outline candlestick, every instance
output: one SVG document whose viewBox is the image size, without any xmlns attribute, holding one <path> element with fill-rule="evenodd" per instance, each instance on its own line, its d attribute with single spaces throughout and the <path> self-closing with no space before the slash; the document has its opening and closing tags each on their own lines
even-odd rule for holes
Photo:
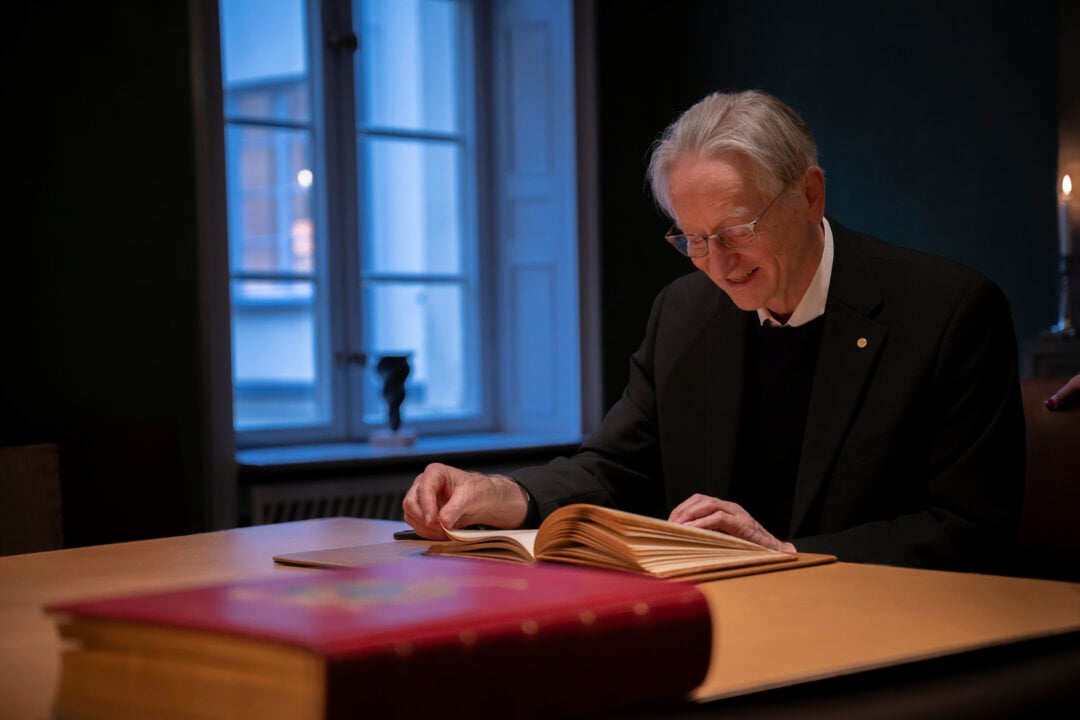
<svg viewBox="0 0 1080 720">
<path fill-rule="evenodd" d="M 1072 186 L 1071 177 L 1067 173 L 1062 180 L 1062 193 L 1059 199 L 1059 252 L 1062 257 L 1068 256 L 1072 254 L 1071 239 L 1070 214 L 1070 203 Z"/>
<path fill-rule="evenodd" d="M 1060 339 L 1071 339 L 1076 337 L 1077 333 L 1072 321 L 1071 305 L 1070 276 L 1072 272 L 1072 246 L 1069 203 L 1071 198 L 1072 182 L 1070 177 L 1067 173 L 1062 179 L 1058 218 L 1059 230 L 1059 264 L 1058 281 L 1059 309 L 1057 322 L 1044 332 L 1044 336 Z"/>
</svg>

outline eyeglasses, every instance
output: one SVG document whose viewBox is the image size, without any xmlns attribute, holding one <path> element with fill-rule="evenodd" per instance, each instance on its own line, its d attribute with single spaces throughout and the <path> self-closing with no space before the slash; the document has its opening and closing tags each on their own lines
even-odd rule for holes
<svg viewBox="0 0 1080 720">
<path fill-rule="evenodd" d="M 709 241 L 715 240 L 730 249 L 740 249 L 750 246 L 757 241 L 756 226 L 768 211 L 784 193 L 786 189 L 772 200 L 752 221 L 722 229 L 715 233 L 709 235 L 695 234 L 672 234 L 678 228 L 674 224 L 665 236 L 665 240 L 681 253 L 686 256 L 692 258 L 704 257 L 708 255 L 710 246 Z"/>
</svg>

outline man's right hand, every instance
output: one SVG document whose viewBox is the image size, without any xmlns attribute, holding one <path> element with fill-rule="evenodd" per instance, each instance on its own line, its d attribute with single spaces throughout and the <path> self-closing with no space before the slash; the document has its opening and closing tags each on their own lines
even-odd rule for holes
<svg viewBox="0 0 1080 720">
<path fill-rule="evenodd" d="M 502 529 L 518 528 L 524 523 L 528 509 L 528 495 L 524 488 L 509 477 L 476 473 L 433 462 L 417 477 L 403 500 L 404 519 L 420 536 L 435 540 L 448 539 L 443 529 L 480 524 Z"/>
</svg>

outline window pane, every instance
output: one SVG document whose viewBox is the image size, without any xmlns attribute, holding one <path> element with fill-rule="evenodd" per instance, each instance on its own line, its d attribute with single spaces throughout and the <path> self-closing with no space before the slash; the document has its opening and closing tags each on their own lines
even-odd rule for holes
<svg viewBox="0 0 1080 720">
<path fill-rule="evenodd" d="M 402 425 L 407 426 L 411 419 L 460 414 L 473 410 L 474 400 L 467 391 L 465 359 L 464 289 L 458 284 L 423 284 L 381 283 L 367 286 L 363 298 L 368 333 L 370 392 L 365 393 L 365 422 L 382 426 L 386 421 L 386 406 L 381 397 L 381 384 L 374 371 L 380 354 L 410 354 L 411 371 L 406 384 L 406 397 L 402 410 Z"/>
<path fill-rule="evenodd" d="M 244 117 L 271 120 L 306 120 L 310 117 L 304 0 L 220 0 L 223 85 L 226 117 Z"/>
<path fill-rule="evenodd" d="M 458 127 L 457 115 L 458 5 L 453 0 L 354 0 L 354 17 L 359 19 L 360 52 L 356 54 L 357 97 L 362 99 L 359 117 L 368 126 L 446 132 L 455 132 Z"/>
<path fill-rule="evenodd" d="M 328 393 L 325 384 L 326 372 L 317 372 L 315 290 L 312 282 L 232 281 L 232 311 L 234 405 L 236 429 L 308 424 L 327 421 L 329 417 Z"/>
<path fill-rule="evenodd" d="M 315 243 L 311 206 L 311 145 L 309 131 L 263 129 L 232 125 L 228 127 L 226 134 L 231 267 L 233 272 L 265 272 L 308 273 L 314 270 Z"/>
<path fill-rule="evenodd" d="M 360 205 L 366 209 L 366 271 L 370 273 L 461 273 L 462 237 L 459 188 L 460 176 L 460 149 L 456 144 L 395 139 L 369 138 L 364 144 L 367 157 L 367 177 L 360 192 L 367 191 Z"/>
</svg>

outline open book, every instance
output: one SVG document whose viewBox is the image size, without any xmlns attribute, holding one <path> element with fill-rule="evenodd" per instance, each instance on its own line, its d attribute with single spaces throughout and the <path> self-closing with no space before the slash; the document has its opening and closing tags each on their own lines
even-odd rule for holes
<svg viewBox="0 0 1080 720">
<path fill-rule="evenodd" d="M 666 579 L 702 580 L 835 561 L 834 556 L 802 553 L 783 553 L 721 532 L 691 527 L 646 516 L 590 504 L 574 504 L 560 508 L 549 515 L 537 529 L 494 530 L 444 529 L 451 540 L 432 544 L 424 554 L 451 555 L 531 563 L 553 561 L 647 574 Z"/>
</svg>

